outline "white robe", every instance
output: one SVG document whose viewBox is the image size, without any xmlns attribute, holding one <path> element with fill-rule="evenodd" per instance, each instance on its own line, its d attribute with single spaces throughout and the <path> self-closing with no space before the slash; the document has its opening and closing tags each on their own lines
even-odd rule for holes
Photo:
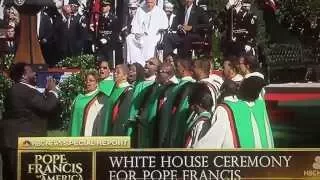
<svg viewBox="0 0 320 180">
<path fill-rule="evenodd" d="M 132 25 L 131 34 L 127 38 L 127 63 L 132 63 L 137 62 L 144 66 L 145 62 L 149 59 L 155 56 L 155 52 L 156 46 L 160 38 L 160 34 L 158 33 L 160 29 L 168 29 L 168 19 L 165 12 L 160 8 L 156 6 L 150 11 L 147 11 L 145 6 L 137 9 L 137 11 L 132 21 Z M 139 39 L 136 39 L 135 34 L 139 34 L 143 36 Z"/>
</svg>

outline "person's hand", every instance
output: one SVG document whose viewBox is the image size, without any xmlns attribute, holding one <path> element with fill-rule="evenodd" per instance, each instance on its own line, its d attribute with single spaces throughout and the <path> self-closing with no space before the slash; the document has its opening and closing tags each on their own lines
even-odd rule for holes
<svg viewBox="0 0 320 180">
<path fill-rule="evenodd" d="M 46 91 L 50 92 L 48 91 L 56 91 L 56 80 L 53 78 L 51 77 L 47 79 L 46 90 Z"/>
<path fill-rule="evenodd" d="M 183 26 L 184 31 L 188 32 L 192 30 L 192 26 L 186 25 Z"/>
</svg>

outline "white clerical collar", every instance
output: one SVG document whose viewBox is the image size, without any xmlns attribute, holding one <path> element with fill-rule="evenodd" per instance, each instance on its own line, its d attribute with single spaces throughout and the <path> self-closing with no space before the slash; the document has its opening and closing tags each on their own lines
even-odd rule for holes
<svg viewBox="0 0 320 180">
<path fill-rule="evenodd" d="M 145 78 L 145 81 L 155 81 L 156 77 L 157 76 L 153 75 L 147 78 Z"/>
<path fill-rule="evenodd" d="M 243 80 L 243 76 L 239 75 L 241 74 L 236 74 L 236 76 L 234 76 L 231 80 L 235 82 L 241 82 Z"/>
<path fill-rule="evenodd" d="M 195 80 L 190 76 L 186 76 L 181 78 L 182 81 L 186 81 L 195 82 Z"/>
<path fill-rule="evenodd" d="M 118 85 L 116 86 L 119 88 L 124 88 L 129 86 L 131 85 L 127 82 L 123 82 Z"/>
<path fill-rule="evenodd" d="M 103 80 L 113 80 L 113 77 L 112 76 L 108 76 L 108 77 Z"/>
<path fill-rule="evenodd" d="M 235 96 L 226 96 L 225 98 L 224 96 L 224 101 L 226 101 L 237 102 L 238 100 L 239 99 Z"/>
<path fill-rule="evenodd" d="M 208 76 L 207 78 L 201 79 L 200 82 L 207 82 L 211 83 L 212 81 Z"/>
<path fill-rule="evenodd" d="M 176 76 L 174 76 L 170 78 L 169 81 L 175 84 L 178 84 L 179 82 L 179 81 Z"/>
<path fill-rule="evenodd" d="M 246 74 L 244 78 L 254 77 L 253 76 L 259 77 L 263 79 L 264 79 L 264 75 L 259 72 L 251 72 L 253 73 Z"/>
<path fill-rule="evenodd" d="M 256 103 L 252 101 L 248 102 L 250 101 L 245 101 L 245 102 L 249 107 L 253 107 L 255 104 Z"/>
<path fill-rule="evenodd" d="M 34 89 L 38 91 L 37 87 L 26 83 L 24 82 L 20 82 L 20 83 L 25 85 L 29 87 L 30 88 Z"/>
<path fill-rule="evenodd" d="M 98 91 L 98 88 L 95 89 L 95 90 L 85 94 L 85 96 L 90 96 L 94 94 Z"/>
</svg>

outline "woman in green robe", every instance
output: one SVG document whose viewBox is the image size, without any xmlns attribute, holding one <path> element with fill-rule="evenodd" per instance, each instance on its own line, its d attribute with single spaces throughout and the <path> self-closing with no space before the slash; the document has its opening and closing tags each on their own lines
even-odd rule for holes
<svg viewBox="0 0 320 180">
<path fill-rule="evenodd" d="M 100 80 L 99 85 L 99 89 L 103 92 L 108 96 L 110 96 L 114 88 L 115 84 L 115 83 L 112 76 L 111 77 L 111 72 L 109 66 L 108 61 L 104 60 L 101 60 L 99 64 L 98 71 L 99 69 Z"/>
<path fill-rule="evenodd" d="M 106 96 L 103 92 L 99 90 L 98 86 L 99 74 L 95 71 L 90 71 L 86 73 L 85 80 L 85 94 L 79 94 L 75 99 L 72 106 L 72 115 L 70 125 L 70 136 L 96 136 L 101 135 L 101 125 L 103 118 L 104 104 Z"/>
<path fill-rule="evenodd" d="M 128 83 L 134 86 L 136 86 L 138 83 L 143 81 L 144 79 L 144 69 L 142 65 L 138 63 L 132 63 L 134 64 L 129 64 L 128 66 L 129 70 L 128 77 Z"/>
</svg>

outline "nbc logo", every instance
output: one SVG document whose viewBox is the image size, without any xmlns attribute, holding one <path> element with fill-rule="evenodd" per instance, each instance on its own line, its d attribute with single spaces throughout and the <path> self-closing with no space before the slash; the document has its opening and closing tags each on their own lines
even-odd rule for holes
<svg viewBox="0 0 320 180">
<path fill-rule="evenodd" d="M 304 176 L 308 176 L 311 177 L 309 176 L 315 177 L 316 175 L 316 177 L 320 176 L 320 156 L 316 156 L 314 159 L 314 161 L 312 165 L 313 170 L 312 168 L 312 170 L 305 170 L 304 172 Z"/>
</svg>

